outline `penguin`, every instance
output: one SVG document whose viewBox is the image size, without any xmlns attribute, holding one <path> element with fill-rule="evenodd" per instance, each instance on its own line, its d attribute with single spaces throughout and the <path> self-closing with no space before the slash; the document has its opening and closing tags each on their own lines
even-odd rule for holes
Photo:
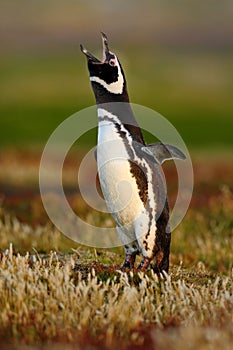
<svg viewBox="0 0 233 350">
<path fill-rule="evenodd" d="M 82 53 L 86 56 L 90 79 L 96 101 L 98 118 L 98 128 L 97 157 L 98 174 L 102 192 L 109 210 L 116 224 L 116 231 L 125 249 L 125 259 L 122 265 L 122 270 L 134 270 L 136 255 L 142 255 L 142 259 L 136 270 L 141 271 L 147 270 L 151 264 L 155 273 L 168 273 L 171 236 L 169 224 L 169 209 L 165 182 L 161 169 L 161 165 L 165 160 L 186 158 L 183 152 L 176 147 L 159 142 L 147 145 L 130 105 L 126 79 L 122 66 L 117 56 L 110 51 L 106 34 L 102 33 L 103 58 L 100 60 L 80 45 Z"/>
</svg>

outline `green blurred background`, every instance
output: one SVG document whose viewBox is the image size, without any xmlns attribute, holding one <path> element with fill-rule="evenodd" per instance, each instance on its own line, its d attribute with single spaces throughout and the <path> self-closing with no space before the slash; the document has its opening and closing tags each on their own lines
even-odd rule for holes
<svg viewBox="0 0 233 350">
<path fill-rule="evenodd" d="M 92 52 L 101 56 L 101 44 L 100 31 L 105 31 L 108 35 L 111 49 L 118 54 L 126 72 L 130 96 L 132 102 L 153 108 L 171 121 L 181 134 L 189 149 L 196 151 L 221 152 L 233 149 L 233 114 L 233 78 L 232 22 L 233 4 L 229 1 L 199 0 L 181 1 L 167 0 L 155 1 L 149 0 L 113 1 L 101 0 L 97 1 L 83 0 L 29 0 L 0 0 L 0 128 L 1 132 L 0 149 L 19 147 L 38 147 L 42 149 L 51 132 L 66 118 L 80 109 L 94 104 L 94 99 L 89 82 L 85 59 L 78 48 L 81 42 Z M 84 142 L 96 143 L 94 135 L 84 138 Z"/>
</svg>

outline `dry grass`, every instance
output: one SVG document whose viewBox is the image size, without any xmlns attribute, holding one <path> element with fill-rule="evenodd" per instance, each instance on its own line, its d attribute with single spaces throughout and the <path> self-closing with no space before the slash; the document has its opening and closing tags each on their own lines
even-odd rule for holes
<svg viewBox="0 0 233 350">
<path fill-rule="evenodd" d="M 150 271 L 146 273 L 123 273 L 118 269 L 122 258 L 122 250 L 98 251 L 78 246 L 68 254 L 60 254 L 58 250 L 66 244 L 66 249 L 72 246 L 71 241 L 67 243 L 57 230 L 50 225 L 34 228 L 8 216 L 2 208 L 0 227 L 0 244 L 5 250 L 1 253 L 0 272 L 0 335 L 2 344 L 61 344 L 67 344 L 68 348 L 92 349 L 119 348 L 119 341 L 123 350 L 133 348 L 140 349 L 147 347 L 153 349 L 211 349 L 216 346 L 229 350 L 233 340 L 232 324 L 233 320 L 233 288 L 232 271 L 233 251 L 232 218 L 233 202 L 232 195 L 228 188 L 223 187 L 221 196 L 210 205 L 208 212 L 191 210 L 185 220 L 174 234 L 173 238 L 170 275 L 160 279 Z M 26 245 L 33 246 L 39 251 L 46 248 L 48 254 L 40 254 L 35 251 L 21 255 L 17 247 Z M 56 247 L 58 251 L 48 252 L 52 248 Z M 9 242 L 14 242 L 15 250 Z"/>
<path fill-rule="evenodd" d="M 226 327 L 232 322 L 233 302 L 232 288 L 233 284 L 231 277 L 217 277 L 213 280 L 202 272 L 196 272 L 194 281 L 187 273 L 181 269 L 173 268 L 171 274 L 163 279 L 159 279 L 151 271 L 146 274 L 140 273 L 136 275 L 123 273 L 118 270 L 113 273 L 97 267 L 98 274 L 93 268 L 85 275 L 75 268 L 75 256 L 70 256 L 66 261 L 59 259 L 56 253 L 51 253 L 49 257 L 44 259 L 37 255 L 14 255 L 11 247 L 2 256 L 0 267 L 1 271 L 0 288 L 0 307 L 1 311 L 0 320 L 2 341 L 20 341 L 24 343 L 47 341 L 64 341 L 72 342 L 77 341 L 85 335 L 107 347 L 115 343 L 116 338 L 140 345 L 145 341 L 145 335 L 142 331 L 143 325 L 154 344 L 162 341 L 155 336 L 159 331 L 162 335 L 166 327 L 187 327 L 197 333 L 198 327 L 204 327 L 208 329 L 207 336 L 216 328 Z M 206 282 L 200 284 L 204 274 Z M 204 334 L 202 329 L 198 337 Z M 233 335 L 227 327 L 227 332 Z M 215 336 L 212 340 L 218 340 Z"/>
<path fill-rule="evenodd" d="M 194 164 L 196 185 L 191 208 L 182 223 L 173 233 L 171 251 L 171 266 L 169 276 L 159 278 L 150 271 L 146 273 L 123 273 L 118 269 L 123 260 L 123 249 L 99 250 L 78 245 L 65 237 L 50 223 L 45 215 L 36 185 L 37 179 L 39 157 L 28 154 L 21 157 L 13 152 L 5 156 L 1 154 L 0 192 L 0 347 L 8 348 L 53 349 L 132 349 L 181 350 L 191 349 L 208 350 L 218 347 L 225 350 L 230 349 L 233 342 L 233 235 L 233 198 L 231 190 L 231 166 L 229 162 L 208 162 L 200 160 Z M 70 195 L 69 199 L 73 207 L 87 222 L 100 224 L 104 220 L 108 220 L 103 215 L 90 209 L 80 201 L 80 196 L 75 192 Z M 75 164 L 71 158 L 71 163 L 67 162 L 64 181 L 68 188 L 73 186 Z M 172 169 L 167 168 L 169 180 L 173 179 Z M 172 192 L 168 198 L 173 198 Z"/>
</svg>

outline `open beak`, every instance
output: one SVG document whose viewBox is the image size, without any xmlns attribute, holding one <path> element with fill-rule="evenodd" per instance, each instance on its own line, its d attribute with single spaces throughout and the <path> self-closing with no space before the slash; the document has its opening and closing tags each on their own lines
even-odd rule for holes
<svg viewBox="0 0 233 350">
<path fill-rule="evenodd" d="M 105 33 L 101 32 L 102 37 L 103 53 L 103 57 L 101 61 L 98 59 L 83 47 L 83 45 L 80 45 L 80 48 L 82 52 L 86 55 L 87 59 L 93 62 L 100 63 L 105 63 L 107 61 L 109 53 L 110 53 L 108 46 L 108 41 L 107 37 Z"/>
<path fill-rule="evenodd" d="M 80 48 L 83 53 L 85 54 L 89 61 L 90 60 L 94 62 L 100 63 L 100 61 L 93 55 L 88 51 L 80 44 Z"/>
</svg>

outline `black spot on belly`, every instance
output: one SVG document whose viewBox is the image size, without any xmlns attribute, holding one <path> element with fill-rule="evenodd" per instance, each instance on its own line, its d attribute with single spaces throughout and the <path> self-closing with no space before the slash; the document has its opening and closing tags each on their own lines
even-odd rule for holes
<svg viewBox="0 0 233 350">
<path fill-rule="evenodd" d="M 145 207 L 148 199 L 148 185 L 147 178 L 142 168 L 135 163 L 130 160 L 129 159 L 130 167 L 130 171 L 133 176 L 134 177 L 135 177 L 137 185 L 139 192 L 140 199 L 141 199 Z"/>
</svg>

